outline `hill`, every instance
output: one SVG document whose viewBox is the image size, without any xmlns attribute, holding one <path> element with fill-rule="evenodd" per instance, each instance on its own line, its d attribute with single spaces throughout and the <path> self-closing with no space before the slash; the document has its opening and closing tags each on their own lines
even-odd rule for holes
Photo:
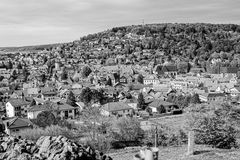
<svg viewBox="0 0 240 160">
<path fill-rule="evenodd" d="M 59 45 L 59 43 L 55 44 L 50 44 L 42 45 L 30 46 L 14 47 L 0 47 L 0 52 L 25 52 L 23 51 L 30 52 L 35 52 L 40 51 L 45 49 L 49 50 Z"/>
<path fill-rule="evenodd" d="M 101 61 L 98 63 L 109 65 L 117 63 L 113 61 L 116 57 L 119 64 L 149 64 L 149 62 L 156 64 L 161 64 L 165 62 L 172 62 L 176 64 L 184 62 L 188 62 L 195 66 L 206 68 L 206 62 L 209 62 L 213 59 L 221 62 L 221 66 L 238 66 L 240 50 L 240 26 L 233 24 L 207 24 L 203 23 L 187 24 L 174 24 L 168 23 L 166 24 L 154 24 L 140 25 L 117 27 L 101 32 L 81 37 L 80 40 L 62 44 L 36 46 L 9 48 L 0 49 L 9 52 L 14 51 L 24 51 L 33 50 L 37 51 L 45 49 L 51 52 L 58 53 L 61 58 L 70 58 L 83 59 L 87 64 L 91 58 L 94 61 Z"/>
</svg>

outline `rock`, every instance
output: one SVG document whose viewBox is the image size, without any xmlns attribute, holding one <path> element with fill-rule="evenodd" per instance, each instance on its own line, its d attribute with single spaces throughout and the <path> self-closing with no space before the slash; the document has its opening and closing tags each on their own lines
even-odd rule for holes
<svg viewBox="0 0 240 160">
<path fill-rule="evenodd" d="M 33 160 L 31 159 L 38 160 L 82 160 L 80 159 L 87 160 L 100 160 L 102 156 L 99 156 L 99 152 L 97 155 L 95 152 L 91 147 L 86 147 L 86 148 L 81 145 L 78 144 L 71 141 L 65 137 L 61 136 L 55 137 L 45 136 L 43 136 L 38 139 L 36 143 L 29 141 L 25 139 L 17 139 L 13 137 L 4 137 L 1 143 L 0 144 L 0 149 L 5 152 L 0 153 L 0 159 L 9 160 L 15 159 L 16 160 Z"/>
</svg>

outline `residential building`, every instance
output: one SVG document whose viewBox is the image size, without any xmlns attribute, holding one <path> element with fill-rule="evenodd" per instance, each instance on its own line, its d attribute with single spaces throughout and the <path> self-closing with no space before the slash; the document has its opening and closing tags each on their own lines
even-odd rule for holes
<svg viewBox="0 0 240 160">
<path fill-rule="evenodd" d="M 37 105 L 30 107 L 27 113 L 27 117 L 30 119 L 36 119 L 39 113 L 43 112 L 44 111 L 53 111 L 53 113 L 57 118 L 57 116 L 63 118 L 61 119 L 66 119 L 70 118 L 71 119 L 75 118 L 78 111 L 79 110 L 75 107 L 71 106 L 68 104 L 60 102 L 56 103 L 51 103 L 53 102 L 46 103 L 45 101 L 45 104 L 41 105 Z"/>
<path fill-rule="evenodd" d="M 8 119 L 3 121 L 5 128 L 5 133 L 7 133 L 9 135 L 13 135 L 19 132 L 24 130 L 33 128 L 33 123 L 29 120 L 25 118 L 16 117 L 12 117 L 14 118 Z"/>
<path fill-rule="evenodd" d="M 133 108 L 127 104 L 123 102 L 112 102 L 105 104 L 101 109 L 101 114 L 105 116 L 116 115 L 121 116 L 132 115 L 133 113 Z"/>
<path fill-rule="evenodd" d="M 157 113 L 158 111 L 157 107 L 158 108 L 162 106 L 164 107 L 167 113 L 172 111 L 176 109 L 179 109 L 179 107 L 175 104 L 165 101 L 159 100 L 160 99 L 156 99 L 152 101 L 152 102 L 148 104 L 149 108 L 151 108 L 151 109 L 153 113 Z"/>
<path fill-rule="evenodd" d="M 29 107 L 30 102 L 28 102 L 23 99 L 10 99 L 6 104 L 6 116 L 9 117 L 13 117 L 17 116 L 24 117 L 27 115 L 27 110 Z"/>
</svg>

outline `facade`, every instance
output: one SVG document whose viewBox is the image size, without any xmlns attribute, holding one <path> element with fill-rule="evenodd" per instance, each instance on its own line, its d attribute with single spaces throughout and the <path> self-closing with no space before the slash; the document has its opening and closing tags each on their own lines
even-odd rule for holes
<svg viewBox="0 0 240 160">
<path fill-rule="evenodd" d="M 151 75 L 143 79 L 144 86 L 145 85 L 147 85 L 151 84 L 155 85 L 160 84 L 160 80 L 155 76 Z"/>
<path fill-rule="evenodd" d="M 158 112 L 157 110 L 159 109 L 156 109 L 162 106 L 164 107 L 167 113 L 179 108 L 176 104 L 171 103 L 157 99 L 156 99 L 153 101 L 148 105 L 151 109 L 153 113 L 157 113 Z"/>
<path fill-rule="evenodd" d="M 207 97 L 207 101 L 210 102 L 222 102 L 226 100 L 226 94 L 224 93 L 209 93 Z"/>
<path fill-rule="evenodd" d="M 36 119 L 39 113 L 40 113 L 44 111 L 48 111 L 52 110 L 55 116 L 60 117 L 63 119 L 72 119 L 76 117 L 77 111 L 78 109 L 69 105 L 65 103 L 51 103 L 49 104 L 37 105 L 33 106 L 28 110 L 27 117 L 30 119 Z"/>
<path fill-rule="evenodd" d="M 11 74 L 11 71 L 6 69 L 7 68 L 0 68 L 0 76 L 2 76 L 6 78 L 10 78 Z"/>
<path fill-rule="evenodd" d="M 30 102 L 26 102 L 25 100 L 21 99 L 10 99 L 6 104 L 6 116 L 9 117 L 13 117 L 17 116 L 24 117 L 27 115 L 27 110 L 29 107 Z"/>
</svg>

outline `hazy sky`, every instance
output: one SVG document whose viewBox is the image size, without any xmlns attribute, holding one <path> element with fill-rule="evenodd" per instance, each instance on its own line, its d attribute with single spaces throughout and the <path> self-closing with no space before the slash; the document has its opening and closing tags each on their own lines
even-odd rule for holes
<svg viewBox="0 0 240 160">
<path fill-rule="evenodd" d="M 164 23 L 168 22 L 189 23 L 196 22 L 219 23 L 231 23 L 240 24 L 240 0 L 0 0 L 0 46 L 19 46 L 26 45 L 43 44 L 72 41 L 77 39 L 81 36 L 102 31 L 117 26 L 137 24 L 141 24 L 143 18 L 146 23 Z"/>
</svg>

